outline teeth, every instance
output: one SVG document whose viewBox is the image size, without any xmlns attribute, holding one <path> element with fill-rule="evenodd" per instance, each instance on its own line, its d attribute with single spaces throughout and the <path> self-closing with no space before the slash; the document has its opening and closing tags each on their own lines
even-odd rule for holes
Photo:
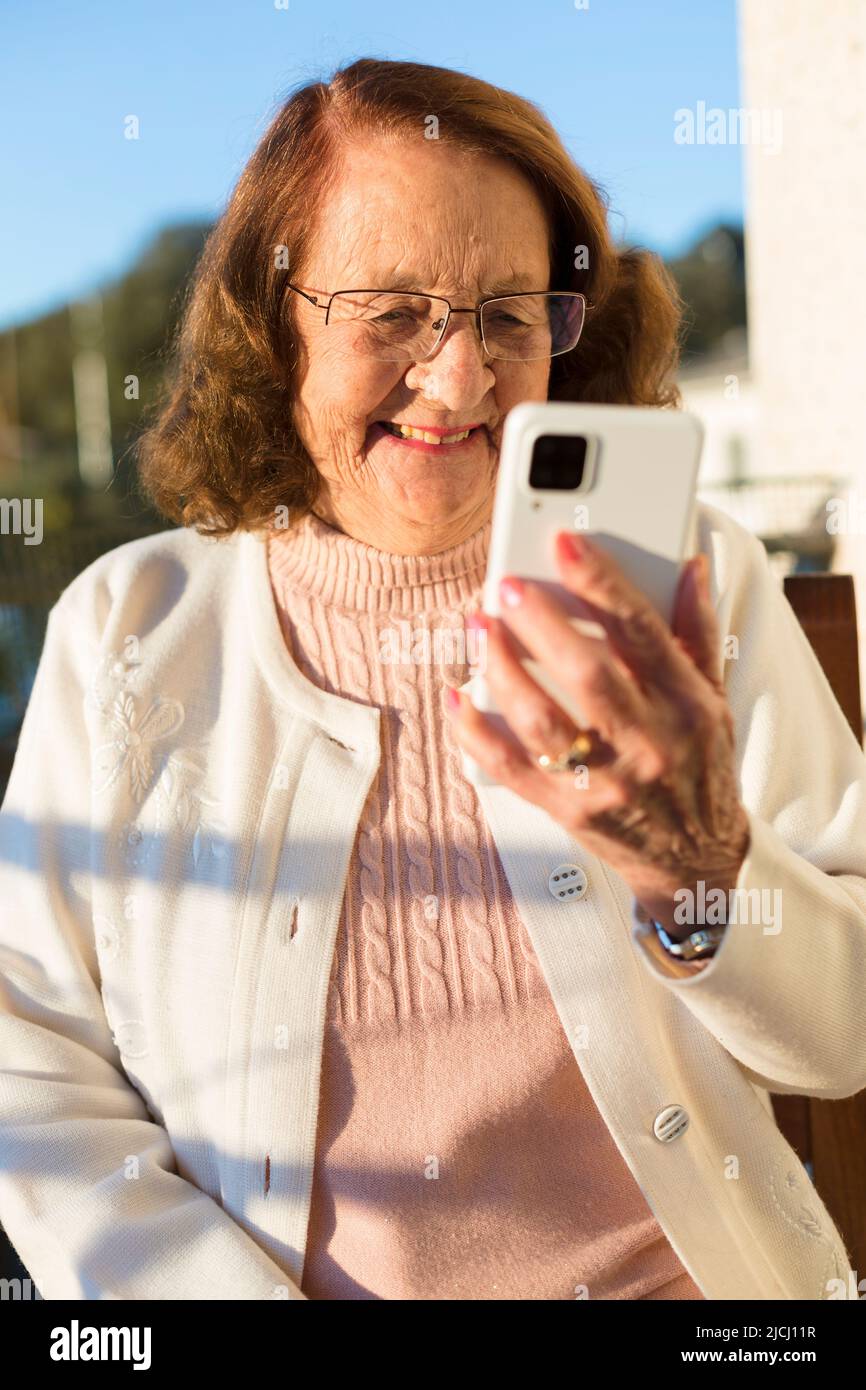
<svg viewBox="0 0 866 1390">
<path fill-rule="evenodd" d="M 468 437 L 471 431 L 466 430 L 449 435 L 442 436 L 409 426 L 393 424 L 389 422 L 383 422 L 388 430 L 399 437 L 419 439 L 432 444 L 448 444 L 458 442 Z"/>
</svg>

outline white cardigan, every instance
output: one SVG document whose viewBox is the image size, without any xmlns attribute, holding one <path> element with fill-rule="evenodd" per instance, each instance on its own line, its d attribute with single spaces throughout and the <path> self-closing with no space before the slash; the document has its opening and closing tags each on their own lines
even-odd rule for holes
<svg viewBox="0 0 866 1390">
<path fill-rule="evenodd" d="M 220 542 L 177 529 L 115 548 L 75 578 L 54 607 L 0 822 L 0 1220 L 46 1299 L 301 1299 L 327 989 L 356 826 L 379 762 L 379 710 L 313 687 L 288 655 L 271 593 L 262 538 L 245 533 Z M 782 931 L 748 923 L 730 928 L 713 963 L 687 979 L 657 953 L 624 882 L 539 810 L 500 786 L 479 789 L 482 806 L 573 1052 L 618 1147 L 681 1261 L 709 1299 L 826 1299 L 830 1279 L 849 1280 L 850 1258 L 806 1172 L 774 1123 L 768 1091 L 843 1098 L 866 1086 L 866 763 L 757 541 L 718 511 L 699 507 L 698 546 L 709 555 L 721 633 L 737 635 L 740 654 L 725 665 L 752 843 L 737 888 L 782 890 Z M 561 863 L 579 864 L 589 881 L 581 900 L 558 900 L 547 881 Z"/>
</svg>

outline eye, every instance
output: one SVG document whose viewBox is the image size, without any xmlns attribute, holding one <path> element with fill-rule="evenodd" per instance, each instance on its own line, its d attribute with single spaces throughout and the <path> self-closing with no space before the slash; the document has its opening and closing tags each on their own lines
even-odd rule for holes
<svg viewBox="0 0 866 1390">
<path fill-rule="evenodd" d="M 378 323 L 391 323 L 399 321 L 402 317 L 403 319 L 414 317 L 406 310 L 393 309 L 376 315 L 374 321 Z"/>
</svg>

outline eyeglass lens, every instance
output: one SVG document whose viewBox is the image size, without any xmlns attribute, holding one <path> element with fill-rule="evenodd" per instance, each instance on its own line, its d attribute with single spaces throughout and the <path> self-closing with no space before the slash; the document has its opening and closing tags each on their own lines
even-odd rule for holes
<svg viewBox="0 0 866 1390">
<path fill-rule="evenodd" d="M 377 291 L 340 291 L 332 297 L 327 322 L 341 327 L 353 352 L 382 361 L 423 360 L 436 348 L 448 312 L 443 301 L 404 292 Z M 567 294 L 541 293 L 495 299 L 482 306 L 480 318 L 482 336 L 488 355 L 501 360 L 529 360 L 547 358 L 575 347 L 583 326 L 584 302 L 581 297 Z"/>
</svg>

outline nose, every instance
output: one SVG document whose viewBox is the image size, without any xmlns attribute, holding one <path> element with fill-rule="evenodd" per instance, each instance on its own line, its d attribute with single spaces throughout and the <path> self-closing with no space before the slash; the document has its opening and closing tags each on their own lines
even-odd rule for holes
<svg viewBox="0 0 866 1390">
<path fill-rule="evenodd" d="M 477 325 L 477 316 L 469 314 L 452 314 L 447 330 L 435 352 L 428 358 L 413 365 L 405 376 L 406 385 L 411 389 L 416 390 L 428 400 L 436 400 L 453 413 L 479 403 L 495 383 L 495 374 L 484 350 Z"/>
</svg>

